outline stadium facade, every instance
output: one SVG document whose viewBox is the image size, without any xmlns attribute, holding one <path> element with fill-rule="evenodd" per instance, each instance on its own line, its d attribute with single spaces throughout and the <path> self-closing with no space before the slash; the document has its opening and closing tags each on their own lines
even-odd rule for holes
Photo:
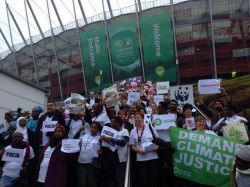
<svg viewBox="0 0 250 187">
<path fill-rule="evenodd" d="M 174 72 L 167 72 L 166 79 L 175 84 L 196 82 L 198 79 L 209 78 L 225 78 L 230 77 L 232 72 L 237 72 L 237 74 L 250 74 L 250 0 L 194 0 L 173 4 L 173 6 L 162 3 L 160 0 L 153 1 L 155 2 L 142 4 L 143 8 L 137 13 L 135 6 L 131 6 L 117 12 L 112 12 L 115 16 L 111 18 L 111 14 L 107 12 L 107 19 L 105 22 L 103 14 L 92 18 L 92 23 L 84 24 L 84 20 L 78 20 L 79 27 L 72 23 L 70 27 L 64 25 L 65 31 L 57 28 L 53 29 L 55 34 L 28 45 L 25 45 L 20 49 L 6 55 L 1 54 L 0 67 L 7 71 L 13 73 L 46 89 L 51 90 L 49 97 L 58 100 L 69 96 L 71 92 L 75 92 L 85 94 L 86 87 L 89 90 L 90 82 L 95 78 L 91 77 L 93 73 L 91 69 L 96 68 L 95 73 L 100 74 L 99 80 L 94 81 L 98 83 L 96 88 L 101 89 L 105 85 L 131 77 L 140 76 L 147 80 L 151 80 L 150 71 L 150 62 L 155 60 L 149 56 L 150 50 L 154 50 L 155 55 L 159 54 L 161 45 L 157 47 L 158 37 L 161 36 L 162 44 L 169 47 L 164 48 L 162 54 L 171 53 L 170 57 L 166 56 L 167 69 L 169 65 L 174 67 Z M 130 31 L 136 33 L 134 40 L 136 50 L 133 54 L 129 53 L 131 60 L 135 57 L 135 61 L 138 65 L 137 69 L 127 69 L 129 66 L 122 66 L 124 62 L 125 56 L 121 57 L 126 49 L 119 49 L 122 40 L 116 39 L 119 28 L 131 29 Z M 153 31 L 154 46 L 153 48 L 147 38 L 151 33 L 147 30 L 151 18 L 156 21 L 168 23 L 168 28 L 161 35 Z M 90 49 L 99 50 L 99 44 L 104 45 L 105 53 L 98 57 L 100 66 L 94 67 Z M 99 37 L 97 43 L 90 44 L 91 38 L 84 40 L 87 36 L 100 31 L 103 38 Z M 121 76 L 123 68 L 128 70 L 128 76 Z M 162 66 L 157 69 L 159 75 L 163 74 L 161 70 Z M 122 54 L 115 54 L 115 51 L 122 51 Z M 127 43 L 129 46 L 129 40 L 124 39 Z M 125 37 L 130 34 L 125 32 Z M 121 66 L 115 67 L 118 63 Z M 152 21 L 153 25 L 157 23 Z M 112 63 L 117 60 L 117 63 Z"/>
</svg>

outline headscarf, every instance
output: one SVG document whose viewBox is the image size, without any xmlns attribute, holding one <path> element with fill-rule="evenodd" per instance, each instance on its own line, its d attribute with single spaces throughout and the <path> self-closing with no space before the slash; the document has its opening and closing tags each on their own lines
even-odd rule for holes
<svg viewBox="0 0 250 187">
<path fill-rule="evenodd" d="M 22 127 L 19 125 L 20 121 L 20 120 L 25 119 L 26 121 L 26 118 L 24 117 L 19 117 L 17 120 L 16 125 L 16 129 L 14 133 L 16 132 L 20 132 L 23 136 L 23 141 L 28 142 L 28 134 L 26 125 L 23 127 Z"/>
<path fill-rule="evenodd" d="M 32 110 L 34 110 L 38 112 L 38 113 L 42 113 L 44 111 L 43 107 L 39 106 L 35 106 Z"/>
</svg>

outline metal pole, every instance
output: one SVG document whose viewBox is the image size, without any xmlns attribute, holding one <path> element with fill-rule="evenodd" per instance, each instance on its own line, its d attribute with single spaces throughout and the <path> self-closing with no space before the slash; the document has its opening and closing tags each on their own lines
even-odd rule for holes
<svg viewBox="0 0 250 187">
<path fill-rule="evenodd" d="M 213 21 L 213 17 L 212 17 L 213 15 L 212 4 L 211 0 L 207 0 L 209 1 L 209 6 L 210 20 L 211 34 L 212 46 L 213 54 L 213 58 L 214 74 L 214 78 L 217 79 L 217 67 L 216 56 L 215 49 L 214 34 Z"/>
<path fill-rule="evenodd" d="M 7 5 L 7 1 L 5 0 L 6 10 L 8 23 L 10 35 L 11 40 L 12 50 L 14 52 L 12 52 L 14 59 L 16 73 L 17 77 L 19 75 L 17 65 L 15 54 L 15 48 L 13 43 L 13 39 L 11 29 L 9 15 Z"/>
<path fill-rule="evenodd" d="M 83 8 L 82 4 L 80 0 L 78 0 L 78 3 L 82 14 L 86 25 L 87 23 L 88 25 L 88 23 L 85 12 Z"/>
<path fill-rule="evenodd" d="M 181 83 L 180 76 L 179 64 L 178 57 L 178 52 L 177 48 L 176 35 L 175 25 L 174 16 L 173 4 L 173 0 L 170 0 L 171 6 L 171 16 L 172 20 L 173 34 L 174 44 L 175 52 L 175 56 L 176 70 L 177 80 L 177 84 L 180 84 Z"/>
<path fill-rule="evenodd" d="M 106 38 L 108 51 L 109 59 L 110 68 L 111 76 L 111 81 L 113 85 L 114 83 L 114 77 L 113 70 L 112 57 L 110 49 L 110 43 L 108 29 L 107 25 L 107 21 L 106 14 L 104 6 L 104 0 L 102 0 L 102 4 L 104 17 L 105 29 Z"/>
<path fill-rule="evenodd" d="M 143 53 L 142 46 L 141 35 L 139 21 L 139 16 L 137 4 L 137 0 L 135 0 L 136 16 L 136 22 L 137 30 L 138 38 L 138 42 L 140 54 L 140 62 L 141 66 L 142 74 L 143 81 L 146 81 L 145 71 L 144 62 Z"/>
<path fill-rule="evenodd" d="M 107 0 L 108 7 L 110 12 L 111 18 L 113 17 L 113 14 L 111 5 L 110 0 Z"/>
<path fill-rule="evenodd" d="M 33 42 L 31 35 L 29 23 L 29 20 L 27 10 L 26 4 L 25 0 L 24 0 L 24 4 L 25 8 L 26 18 L 28 29 L 29 36 L 31 44 L 30 42 L 30 44 L 32 51 L 32 55 L 34 68 L 36 77 L 36 82 L 38 86 L 39 84 L 39 82 L 37 69 L 35 55 L 34 53 Z"/>
<path fill-rule="evenodd" d="M 46 0 L 48 12 L 50 27 L 52 36 L 53 48 L 55 56 L 56 64 L 58 78 L 60 93 L 61 99 L 63 102 L 63 95 L 61 81 L 60 74 L 60 70 L 59 68 L 57 55 L 56 50 L 54 36 L 54 32 L 53 32 L 51 20 L 49 7 L 48 0 Z"/>
<path fill-rule="evenodd" d="M 34 12 L 30 3 L 29 0 L 26 0 L 28 6 L 35 21 L 38 28 L 43 39 L 45 38 L 45 37 L 39 23 Z"/>
<path fill-rule="evenodd" d="M 76 15 L 75 5 L 74 0 L 72 0 L 73 4 L 74 15 L 77 28 L 77 32 L 78 42 L 80 53 L 81 62 L 83 74 L 84 87 L 85 91 L 85 95 L 87 98 L 87 87 L 86 82 L 85 71 L 83 63 L 83 58 L 81 45 L 80 38 L 79 33 L 80 35 L 79 30 L 79 25 Z"/>
<path fill-rule="evenodd" d="M 63 31 L 65 31 L 63 24 L 57 9 L 55 4 L 53 0 L 51 0 L 52 5 L 54 9 L 58 20 Z"/>
<path fill-rule="evenodd" d="M 1 28 L 0 27 L 0 32 L 6 44 L 11 52 L 13 52 L 13 51 L 8 41 Z"/>
</svg>

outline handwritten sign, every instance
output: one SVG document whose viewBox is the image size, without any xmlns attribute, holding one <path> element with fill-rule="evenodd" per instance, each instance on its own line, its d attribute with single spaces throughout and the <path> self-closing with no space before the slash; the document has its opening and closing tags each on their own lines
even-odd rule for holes
<svg viewBox="0 0 250 187">
<path fill-rule="evenodd" d="M 167 114 L 163 115 L 153 115 L 153 119 L 155 127 L 155 129 L 160 130 L 164 130 L 168 129 L 172 126 L 176 127 L 176 115 L 174 114 Z"/>
<path fill-rule="evenodd" d="M 207 79 L 203 80 L 199 80 L 198 83 L 198 90 L 199 94 L 214 94 L 221 93 L 220 88 L 220 81 L 216 79 Z"/>
<path fill-rule="evenodd" d="M 2 161 L 9 161 L 22 163 L 24 159 L 24 149 L 17 149 L 9 147 L 7 148 L 6 148 L 2 157 Z"/>
<path fill-rule="evenodd" d="M 138 101 L 140 98 L 140 93 L 138 92 L 129 92 L 128 95 L 128 104 L 131 105 L 134 101 Z"/>
<path fill-rule="evenodd" d="M 54 132 L 57 122 L 58 121 L 45 121 L 44 120 L 43 125 L 42 131 L 45 132 Z"/>
<path fill-rule="evenodd" d="M 110 127 L 106 126 L 104 126 L 102 130 L 101 135 L 104 135 L 108 137 L 116 138 L 118 133 L 119 132 L 114 129 Z M 115 145 L 113 145 L 105 141 L 102 141 L 102 146 L 106 147 L 113 151 L 113 152 L 115 151 L 117 146 Z"/>
<path fill-rule="evenodd" d="M 164 96 L 162 95 L 154 95 L 154 101 L 157 105 L 158 106 L 161 101 L 164 101 Z"/>
<path fill-rule="evenodd" d="M 75 153 L 80 151 L 80 140 L 78 139 L 64 139 L 63 138 L 62 143 L 61 151 L 67 153 Z"/>
<path fill-rule="evenodd" d="M 157 92 L 158 96 L 160 94 L 165 94 L 169 92 L 169 81 L 164 81 L 166 82 L 157 82 Z"/>
</svg>

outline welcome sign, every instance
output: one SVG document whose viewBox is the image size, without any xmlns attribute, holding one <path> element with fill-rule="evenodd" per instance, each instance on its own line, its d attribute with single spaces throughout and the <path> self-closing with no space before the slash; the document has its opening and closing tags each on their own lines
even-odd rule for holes
<svg viewBox="0 0 250 187">
<path fill-rule="evenodd" d="M 203 184 L 207 185 L 225 187 L 231 187 L 231 175 L 230 177 L 234 157 L 236 150 L 241 146 L 241 142 L 232 139 L 219 137 L 217 136 L 184 129 L 176 128 L 171 128 L 170 135 L 172 145 L 175 149 L 173 156 L 174 172 L 175 176 L 183 178 Z"/>
</svg>

